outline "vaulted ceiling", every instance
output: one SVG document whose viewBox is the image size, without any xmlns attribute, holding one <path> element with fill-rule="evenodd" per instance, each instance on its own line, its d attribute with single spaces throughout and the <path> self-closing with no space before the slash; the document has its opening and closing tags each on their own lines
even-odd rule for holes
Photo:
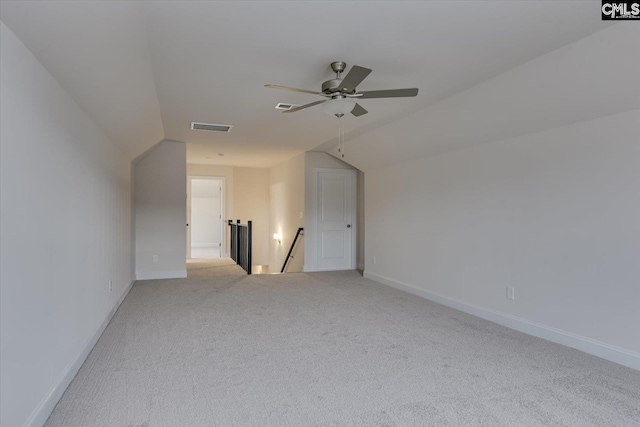
<svg viewBox="0 0 640 427">
<path fill-rule="evenodd" d="M 303 151 L 326 146 L 337 137 L 337 120 L 318 107 L 287 115 L 273 108 L 279 102 L 303 104 L 317 100 L 316 96 L 263 88 L 267 82 L 319 91 L 321 83 L 333 76 L 328 64 L 340 60 L 374 69 L 372 74 L 359 86 L 361 90 L 410 87 L 421 88 L 417 98 L 360 101 L 370 114 L 346 118 L 347 133 L 358 135 L 428 107 L 528 61 L 607 27 L 599 18 L 599 1 L 541 1 L 325 2 L 222 2 L 146 1 L 142 2 L 2 1 L 0 8 L 0 18 L 26 45 L 76 101 L 132 159 L 164 138 L 188 142 L 188 162 L 258 167 L 269 167 Z M 227 134 L 190 131 L 191 121 L 234 125 L 233 131 Z"/>
</svg>

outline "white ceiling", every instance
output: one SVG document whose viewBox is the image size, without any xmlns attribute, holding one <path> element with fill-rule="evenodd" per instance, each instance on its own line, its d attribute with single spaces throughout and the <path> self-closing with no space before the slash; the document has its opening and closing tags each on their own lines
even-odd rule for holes
<svg viewBox="0 0 640 427">
<path fill-rule="evenodd" d="M 269 167 L 302 151 L 308 151 L 335 139 L 339 123 L 319 107 L 287 115 L 273 109 L 277 102 L 304 104 L 321 98 L 309 95 L 263 88 L 267 82 L 319 91 L 322 82 L 332 77 L 329 62 L 340 60 L 374 69 L 359 90 L 411 87 L 421 88 L 417 98 L 360 101 L 370 114 L 346 119 L 346 131 L 357 135 L 422 109 L 532 59 L 607 27 L 599 18 L 599 1 L 541 1 L 341 2 L 24 2 L 2 1 L 0 17 L 89 114 L 133 158 L 164 138 L 188 142 L 188 162 L 258 167 Z M 235 125 L 230 134 L 214 134 L 189 130 L 190 121 Z"/>
</svg>

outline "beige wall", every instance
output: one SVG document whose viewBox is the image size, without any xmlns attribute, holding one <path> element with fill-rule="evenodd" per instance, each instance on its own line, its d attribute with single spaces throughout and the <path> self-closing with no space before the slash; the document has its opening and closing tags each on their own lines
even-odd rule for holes
<svg viewBox="0 0 640 427">
<path fill-rule="evenodd" d="M 186 144 L 181 142 L 163 141 L 134 163 L 135 251 L 136 279 L 186 277 Z M 156 255 L 158 261 L 153 262 Z"/>
<path fill-rule="evenodd" d="M 254 225 L 253 251 L 253 265 L 269 265 L 272 272 L 279 271 L 299 227 L 305 227 L 305 235 L 299 240 L 287 270 L 290 272 L 303 271 L 306 253 L 315 258 L 315 225 L 312 217 L 307 217 L 306 212 L 310 209 L 314 178 L 313 168 L 356 169 L 325 152 L 307 152 L 296 156 L 270 169 L 218 166 L 191 164 L 187 165 L 187 175 L 192 176 L 203 176 L 224 177 L 226 182 L 226 219 L 252 220 Z M 364 174 L 358 170 L 357 237 L 357 263 L 361 266 L 364 262 Z M 279 233 L 282 237 L 280 244 L 272 239 L 274 233 Z M 225 248 L 228 255 L 228 233 Z"/>
<path fill-rule="evenodd" d="M 248 220 L 252 220 L 253 230 L 253 236 L 252 265 L 269 265 L 269 208 L 269 169 L 255 168 L 234 168 L 234 185 L 233 212 L 236 219 L 241 219 L 244 224 Z"/>
<path fill-rule="evenodd" d="M 253 256 L 252 265 L 265 265 L 269 263 L 269 170 L 261 168 L 241 168 L 237 167 L 195 164 L 187 164 L 187 176 L 204 176 L 225 178 L 225 213 L 224 224 L 230 219 L 234 221 L 240 218 L 244 224 L 248 220 L 253 220 Z M 229 255 L 229 227 L 225 225 L 225 256 Z"/>
<path fill-rule="evenodd" d="M 305 203 L 304 196 L 305 188 L 304 184 L 305 154 L 303 153 L 270 169 L 270 255 L 270 271 L 279 271 L 283 263 L 292 242 L 299 227 L 304 227 L 304 219 Z M 304 236 L 297 246 L 287 270 L 289 272 L 301 272 L 304 259 Z M 282 237 L 281 243 L 275 242 L 272 238 L 273 233 L 280 233 Z"/>
</svg>

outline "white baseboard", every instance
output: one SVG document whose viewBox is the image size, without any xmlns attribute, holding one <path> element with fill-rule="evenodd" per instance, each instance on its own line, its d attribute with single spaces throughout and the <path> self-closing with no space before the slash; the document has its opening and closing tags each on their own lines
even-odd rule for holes
<svg viewBox="0 0 640 427">
<path fill-rule="evenodd" d="M 640 354 L 635 352 L 611 345 L 555 328 L 473 304 L 418 288 L 375 273 L 365 271 L 363 276 L 375 281 L 410 293 L 441 304 L 476 316 L 524 333 L 544 339 L 579 350 L 592 355 L 632 368 L 640 371 Z"/>
<path fill-rule="evenodd" d="M 305 272 L 313 272 L 317 271 L 315 265 L 303 265 L 303 267 L 302 271 Z"/>
<path fill-rule="evenodd" d="M 76 359 L 65 369 L 59 379 L 55 381 L 53 386 L 45 397 L 38 405 L 27 419 L 23 425 L 25 427 L 40 427 L 44 425 L 51 413 L 84 362 L 120 306 L 133 286 L 134 282 L 133 280 L 127 287 L 118 301 L 109 312 L 103 322 L 98 329 L 90 339 Z"/>
<path fill-rule="evenodd" d="M 161 271 L 155 272 L 136 272 L 136 280 L 147 280 L 164 279 L 187 278 L 187 273 L 186 269 L 184 270 Z"/>
</svg>

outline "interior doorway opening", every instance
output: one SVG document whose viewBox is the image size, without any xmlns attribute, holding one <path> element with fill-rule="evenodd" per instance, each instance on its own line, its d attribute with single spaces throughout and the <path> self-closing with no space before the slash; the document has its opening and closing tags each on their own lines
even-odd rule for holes
<svg viewBox="0 0 640 427">
<path fill-rule="evenodd" d="M 188 181 L 187 214 L 187 259 L 213 259 L 223 257 L 224 239 L 223 215 L 224 203 L 224 178 L 204 177 L 189 177 Z"/>
</svg>

